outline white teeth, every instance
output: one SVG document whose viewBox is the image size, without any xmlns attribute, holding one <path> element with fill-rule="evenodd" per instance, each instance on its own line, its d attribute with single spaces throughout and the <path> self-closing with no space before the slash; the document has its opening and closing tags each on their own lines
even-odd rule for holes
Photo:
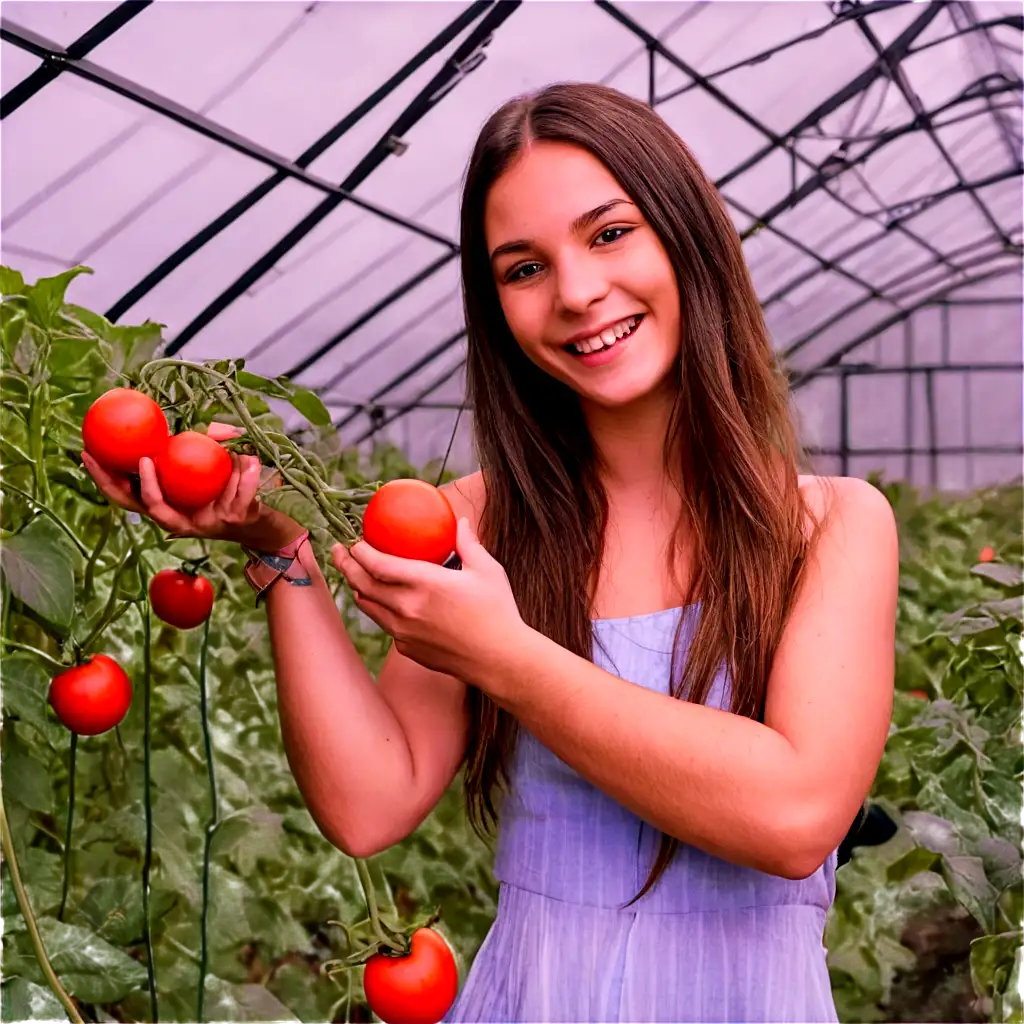
<svg viewBox="0 0 1024 1024">
<path fill-rule="evenodd" d="M 591 353 L 612 345 L 619 339 L 629 333 L 637 323 L 637 317 L 630 317 L 604 330 L 601 334 L 574 344 L 575 349 L 582 354 Z"/>
</svg>

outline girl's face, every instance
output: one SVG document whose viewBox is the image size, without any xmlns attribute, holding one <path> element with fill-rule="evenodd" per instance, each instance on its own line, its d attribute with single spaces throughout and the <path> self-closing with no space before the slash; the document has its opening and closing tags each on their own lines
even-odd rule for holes
<svg viewBox="0 0 1024 1024">
<path fill-rule="evenodd" d="M 485 210 L 485 234 L 498 295 L 511 332 L 531 362 L 572 388 L 584 402 L 610 409 L 627 406 L 665 388 L 681 346 L 680 301 L 674 270 L 659 238 L 607 168 L 584 148 L 561 142 L 534 141 L 490 189 Z"/>
</svg>

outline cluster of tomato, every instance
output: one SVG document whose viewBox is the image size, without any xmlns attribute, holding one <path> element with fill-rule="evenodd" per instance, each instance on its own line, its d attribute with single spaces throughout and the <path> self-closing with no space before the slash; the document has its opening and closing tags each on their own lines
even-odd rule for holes
<svg viewBox="0 0 1024 1024">
<path fill-rule="evenodd" d="M 141 458 L 152 458 L 161 493 L 170 506 L 189 514 L 219 498 L 232 473 L 232 459 L 226 450 L 210 437 L 191 430 L 171 435 L 162 409 L 153 399 L 134 389 L 116 388 L 96 399 L 84 418 L 82 432 L 85 450 L 107 471 L 124 476 L 137 475 Z M 412 934 L 409 954 L 401 956 L 378 952 L 365 963 L 364 986 L 369 1004 L 378 1017 L 393 1024 L 432 1024 L 444 1016 L 456 996 L 458 979 L 454 957 L 446 941 L 432 928 L 419 928 Z M 422 480 L 402 479 L 388 482 L 375 493 L 364 513 L 363 536 L 374 548 L 398 556 L 443 564 L 456 547 L 456 518 L 445 495 Z M 70 730 L 81 735 L 97 735 L 117 726 L 127 714 L 133 696 L 130 678 L 112 657 L 96 653 L 54 677 L 48 699 L 60 721 Z M 211 582 L 187 565 L 157 572 L 149 583 L 151 610 L 163 621 L 179 629 L 196 628 L 210 617 L 215 599 Z"/>
</svg>

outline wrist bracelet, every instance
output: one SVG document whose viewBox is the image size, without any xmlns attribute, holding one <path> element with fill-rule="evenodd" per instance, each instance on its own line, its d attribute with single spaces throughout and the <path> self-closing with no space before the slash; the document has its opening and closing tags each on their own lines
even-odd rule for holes
<svg viewBox="0 0 1024 1024">
<path fill-rule="evenodd" d="M 312 586 L 312 581 L 308 573 L 300 577 L 287 574 L 297 557 L 300 548 L 309 538 L 308 530 L 304 532 L 276 552 L 263 552 L 243 545 L 243 550 L 249 558 L 244 568 L 244 577 L 256 593 L 256 606 L 258 606 L 269 588 L 279 579 L 283 578 L 290 584 L 300 586 Z"/>
</svg>

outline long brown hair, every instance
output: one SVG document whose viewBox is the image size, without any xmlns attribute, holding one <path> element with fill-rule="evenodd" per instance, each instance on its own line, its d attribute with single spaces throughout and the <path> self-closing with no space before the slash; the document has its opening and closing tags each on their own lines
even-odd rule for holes
<svg viewBox="0 0 1024 1024">
<path fill-rule="evenodd" d="M 675 697 L 703 703 L 722 664 L 731 672 L 733 713 L 756 718 L 762 716 L 769 671 L 812 543 L 797 475 L 803 460 L 790 412 L 787 382 L 780 372 L 734 226 L 717 191 L 683 142 L 651 108 L 606 86 L 573 83 L 555 85 L 503 105 L 486 123 L 473 151 L 464 187 L 461 217 L 461 259 L 468 346 L 466 395 L 474 412 L 476 450 L 487 492 L 479 529 L 482 543 L 506 569 L 523 621 L 581 657 L 592 659 L 591 590 L 600 562 L 608 508 L 595 453 L 576 393 L 535 366 L 524 354 L 507 327 L 493 279 L 484 232 L 485 203 L 491 185 L 532 140 L 555 140 L 579 145 L 601 160 L 640 209 L 666 249 L 678 279 L 683 325 L 674 405 L 665 453 L 682 449 L 682 466 L 671 467 L 684 482 L 677 544 L 682 544 L 684 524 L 694 567 L 681 604 L 700 603 L 701 610 L 682 673 L 674 666 L 671 691 Z M 506 786 L 519 723 L 481 692 L 470 687 L 471 730 L 463 775 L 469 820 L 482 837 L 499 818 L 494 795 Z M 663 835 L 658 856 L 638 899 L 651 888 L 669 864 L 679 840 Z M 678 666 L 678 631 L 672 665 Z"/>
</svg>

